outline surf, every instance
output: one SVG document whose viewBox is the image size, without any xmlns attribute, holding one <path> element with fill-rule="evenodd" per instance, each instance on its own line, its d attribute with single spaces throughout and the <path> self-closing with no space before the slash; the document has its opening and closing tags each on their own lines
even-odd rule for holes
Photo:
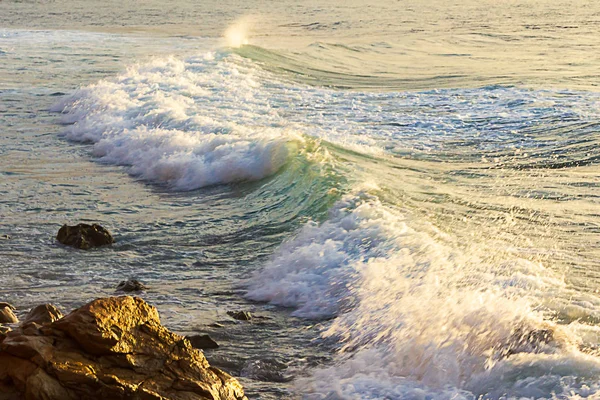
<svg viewBox="0 0 600 400">
<path fill-rule="evenodd" d="M 247 197 L 271 206 L 295 207 L 287 236 L 241 285 L 247 299 L 287 309 L 293 317 L 319 321 L 314 340 L 321 340 L 336 355 L 332 363 L 303 371 L 295 386 L 304 398 L 497 398 L 590 396 L 599 390 L 595 377 L 600 370 L 594 324 L 581 323 L 600 314 L 600 301 L 592 293 L 576 291 L 565 277 L 569 267 L 559 256 L 564 249 L 545 250 L 544 245 L 558 236 L 545 221 L 560 217 L 548 200 L 569 189 L 561 185 L 561 170 L 577 166 L 596 168 L 587 151 L 595 139 L 596 95 L 582 92 L 538 91 L 505 86 L 419 91 L 344 91 L 298 81 L 281 69 L 281 58 L 266 66 L 272 56 L 254 59 L 261 50 L 243 45 L 236 50 L 219 50 L 188 58 L 165 58 L 128 68 L 122 74 L 79 89 L 52 108 L 60 113 L 66 139 L 91 145 L 91 154 L 98 162 L 123 166 L 128 174 L 172 192 L 185 192 L 220 185 L 245 185 Z M 555 182 L 556 193 L 521 186 L 529 167 L 545 170 L 540 185 Z M 276 200 L 286 197 L 300 200 L 298 206 Z"/>
</svg>

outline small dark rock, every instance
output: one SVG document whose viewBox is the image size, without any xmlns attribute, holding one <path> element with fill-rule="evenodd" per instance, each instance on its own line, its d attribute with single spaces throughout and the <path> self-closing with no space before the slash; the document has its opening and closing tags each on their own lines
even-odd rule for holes
<svg viewBox="0 0 600 400">
<path fill-rule="evenodd" d="M 108 230 L 97 224 L 92 224 L 92 225 L 80 223 L 80 224 L 73 226 L 63 225 L 58 232 L 56 239 L 62 244 L 85 250 L 114 243 L 114 239 Z"/>
<path fill-rule="evenodd" d="M 0 303 L 0 323 L 15 323 L 19 322 L 18 318 L 17 317 L 13 312 L 15 308 L 11 305 L 7 303 Z"/>
<path fill-rule="evenodd" d="M 133 279 L 130 279 L 126 281 L 121 281 L 117 287 L 116 291 L 129 292 L 138 292 L 142 291 L 147 290 L 147 287 L 143 284 L 137 280 Z"/>
<path fill-rule="evenodd" d="M 244 311 L 227 311 L 227 314 L 233 318 L 237 320 L 248 321 L 252 319 L 252 315 L 250 312 Z"/>
<path fill-rule="evenodd" d="M 220 347 L 208 334 L 204 334 L 202 335 L 195 335 L 186 337 L 194 348 L 203 349 L 212 349 Z"/>
<path fill-rule="evenodd" d="M 38 306 L 34 308 L 28 313 L 23 322 L 23 325 L 29 323 L 34 322 L 38 324 L 42 325 L 46 323 L 51 323 L 63 317 L 63 315 L 59 309 L 51 304 L 44 304 Z"/>
</svg>

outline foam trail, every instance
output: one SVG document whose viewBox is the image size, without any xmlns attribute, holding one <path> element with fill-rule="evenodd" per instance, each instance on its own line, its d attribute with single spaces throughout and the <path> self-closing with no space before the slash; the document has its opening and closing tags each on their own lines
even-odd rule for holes
<svg viewBox="0 0 600 400">
<path fill-rule="evenodd" d="M 555 311 L 547 308 L 547 299 L 568 304 L 576 294 L 567 287 L 560 276 L 548 270 L 540 263 L 518 258 L 499 251 L 492 252 L 484 243 L 475 243 L 463 250 L 434 227 L 386 205 L 375 195 L 362 191 L 346 196 L 333 208 L 329 219 L 321 224 L 312 223 L 305 226 L 295 238 L 281 246 L 268 264 L 249 281 L 247 298 L 295 308 L 294 315 L 306 318 L 326 318 L 337 316 L 321 334 L 339 343 L 339 355 L 335 365 L 311 371 L 310 376 L 297 381 L 297 387 L 306 399 L 380 399 L 521 398 L 573 398 L 595 394 L 599 389 L 600 360 L 596 356 L 581 352 L 582 339 L 578 325 L 559 325 L 550 318 Z M 587 315 L 598 314 L 600 301 L 591 295 L 581 304 Z"/>
</svg>

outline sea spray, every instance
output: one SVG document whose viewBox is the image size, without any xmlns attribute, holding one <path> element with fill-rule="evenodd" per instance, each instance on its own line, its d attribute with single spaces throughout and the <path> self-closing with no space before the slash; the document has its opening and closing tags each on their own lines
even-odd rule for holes
<svg viewBox="0 0 600 400">
<path fill-rule="evenodd" d="M 261 179 L 274 175 L 300 152 L 308 159 L 326 159 L 328 173 L 344 175 L 337 181 L 349 184 L 337 193 L 345 193 L 323 220 L 321 210 L 266 261 L 247 283 L 247 298 L 290 308 L 295 317 L 330 320 L 320 333 L 339 354 L 332 365 L 315 368 L 297 382 L 298 391 L 308 398 L 475 398 L 591 396 L 598 390 L 597 335 L 590 324 L 599 319 L 600 302 L 596 296 L 570 288 L 560 267 L 547 262 L 552 258 L 527 257 L 510 230 L 525 225 L 536 232 L 545 232 L 554 206 L 544 202 L 545 197 L 564 199 L 534 183 L 519 191 L 512 189 L 531 174 L 521 172 L 550 166 L 587 165 L 593 161 L 585 136 L 595 131 L 594 95 L 494 87 L 413 92 L 346 92 L 300 85 L 269 73 L 235 54 L 218 52 L 185 59 L 167 58 L 132 67 L 122 75 L 79 90 L 54 109 L 63 112 L 64 135 L 71 140 L 93 143 L 92 153 L 103 162 L 128 166 L 130 174 L 182 191 L 214 184 Z M 484 223 L 465 235 L 452 220 L 465 221 L 477 217 Z M 545 251 L 531 235 L 526 242 L 534 255 Z M 369 178 L 382 186 L 356 184 Z M 289 182 L 306 181 L 305 177 L 286 176 Z M 538 226 L 525 215 L 534 215 L 545 226 Z M 310 197 L 312 192 L 301 185 L 297 190 Z M 484 226 L 506 219 L 506 226 Z M 546 175 L 540 175 L 540 185 L 550 183 Z M 393 191 L 396 202 L 381 194 Z M 323 209 L 336 194 L 314 209 Z M 513 223 L 519 217 L 530 225 Z M 265 190 L 264 203 L 273 194 Z M 435 225 L 443 220 L 451 222 L 445 226 Z"/>
<path fill-rule="evenodd" d="M 294 308 L 292 315 L 314 319 L 335 317 L 321 333 L 321 337 L 333 339 L 338 343 L 338 358 L 334 366 L 319 368 L 297 382 L 298 389 L 306 399 L 457 398 L 473 399 L 478 398 L 548 397 L 555 393 L 559 398 L 596 393 L 599 388 L 595 377 L 600 371 L 600 359 L 582 351 L 577 322 L 573 326 L 557 324 L 553 319 L 553 312 L 544 305 L 544 299 L 554 297 L 568 299 L 572 294 L 560 277 L 539 263 L 500 252 L 490 252 L 484 242 L 476 240 L 463 250 L 435 227 L 384 204 L 373 189 L 348 194 L 333 207 L 327 221 L 306 225 L 295 238 L 282 245 L 267 264 L 248 283 L 248 298 Z M 594 313 L 599 305 L 588 304 L 588 313 Z"/>
</svg>

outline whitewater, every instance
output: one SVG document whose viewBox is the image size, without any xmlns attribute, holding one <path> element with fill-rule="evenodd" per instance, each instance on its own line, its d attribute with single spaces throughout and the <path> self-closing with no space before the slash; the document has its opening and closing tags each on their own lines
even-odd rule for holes
<svg viewBox="0 0 600 400">
<path fill-rule="evenodd" d="M 116 23 L 109 4 L 95 7 L 82 0 L 53 7 L 51 20 L 42 5 L 28 11 L 19 3 L 0 3 L 0 122 L 5 132 L 0 140 L 0 233 L 11 237 L 0 242 L 0 298 L 23 308 L 48 301 L 68 309 L 112 292 L 115 282 L 134 276 L 150 286 L 144 298 L 158 307 L 166 326 L 180 333 L 207 332 L 225 345 L 205 353 L 210 362 L 240 377 L 250 399 L 575 399 L 600 397 L 600 336 L 598 175 L 600 110 L 596 56 L 600 9 L 594 5 L 520 1 L 503 5 L 465 0 L 453 5 L 380 2 L 369 8 L 358 2 L 254 4 L 251 11 L 239 5 L 177 3 L 167 12 L 162 4 L 124 5 L 121 23 Z M 116 245 L 82 254 L 57 245 L 52 237 L 63 222 L 98 221 L 117 233 Z M 264 319 L 247 326 L 227 321 L 227 309 L 251 309 Z"/>
</svg>

